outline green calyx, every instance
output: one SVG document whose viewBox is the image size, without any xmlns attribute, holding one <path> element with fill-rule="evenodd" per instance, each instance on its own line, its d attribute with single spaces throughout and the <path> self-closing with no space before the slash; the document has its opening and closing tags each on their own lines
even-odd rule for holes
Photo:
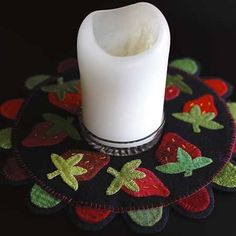
<svg viewBox="0 0 236 236">
<path fill-rule="evenodd" d="M 190 112 L 177 113 L 173 113 L 172 116 L 182 121 L 192 124 L 193 130 L 196 133 L 200 133 L 201 131 L 200 127 L 204 127 L 204 128 L 212 130 L 216 130 L 223 129 L 224 127 L 224 126 L 212 120 L 215 118 L 215 114 L 212 112 L 202 113 L 200 107 L 197 105 L 196 105 L 191 108 Z"/>
<path fill-rule="evenodd" d="M 53 153 L 52 155 L 51 153 L 51 160 L 55 167 L 58 169 L 51 173 L 49 173 L 47 174 L 47 178 L 50 180 L 60 175 L 63 181 L 70 187 L 76 191 L 76 189 L 77 191 L 79 186 L 75 176 L 81 175 L 87 173 L 87 170 L 81 167 L 77 166 L 76 165 L 80 162 L 83 157 L 83 154 L 77 154 L 70 157 L 66 160 L 63 157 Z"/>
<path fill-rule="evenodd" d="M 47 92 L 54 93 L 56 94 L 58 99 L 61 100 L 63 100 L 66 94 L 67 93 L 71 93 L 75 94 L 79 92 L 78 87 L 78 86 L 80 82 L 79 80 L 73 80 L 68 82 L 64 82 L 64 81 L 63 77 L 59 77 L 57 80 L 57 84 L 55 85 L 50 85 L 42 86 L 41 89 L 42 91 Z"/>
<path fill-rule="evenodd" d="M 78 131 L 77 130 L 73 125 L 74 119 L 75 121 L 74 117 L 69 116 L 65 118 L 55 114 L 51 113 L 45 113 L 44 115 L 43 113 L 43 118 L 47 121 L 48 121 L 53 124 L 52 125 L 49 129 L 46 134 L 48 136 L 53 136 L 57 134 L 62 132 L 67 134 L 70 137 L 76 140 L 81 140 L 81 138 Z"/>
<path fill-rule="evenodd" d="M 141 163 L 141 160 L 137 159 L 127 163 L 121 168 L 120 172 L 111 167 L 110 166 L 107 170 L 107 172 L 115 177 L 106 191 L 106 195 L 112 195 L 116 193 L 124 186 L 130 190 L 136 192 L 140 191 L 139 190 L 139 187 L 134 180 L 135 179 L 141 179 L 145 177 L 147 175 L 146 174 L 140 171 L 134 169 L 138 168 Z"/>
<path fill-rule="evenodd" d="M 197 157 L 194 159 L 191 158 L 191 157 L 186 151 L 179 147 L 177 151 L 177 162 L 173 163 L 169 163 L 162 165 L 156 167 L 156 170 L 166 174 L 175 174 L 184 173 L 184 177 L 187 177 L 192 176 L 192 172 L 197 169 L 202 168 L 212 163 L 213 162 L 211 158 L 203 157 Z"/>
<path fill-rule="evenodd" d="M 167 77 L 166 83 L 166 87 L 173 86 L 175 86 L 179 88 L 181 92 L 192 95 L 192 89 L 183 81 L 183 77 L 180 75 L 172 75 L 168 74 Z"/>
<path fill-rule="evenodd" d="M 190 74 L 196 74 L 199 69 L 197 62 L 192 59 L 188 58 L 180 58 L 182 59 L 177 59 L 171 62 L 170 65 L 170 66 L 175 68 L 180 69 Z"/>
</svg>

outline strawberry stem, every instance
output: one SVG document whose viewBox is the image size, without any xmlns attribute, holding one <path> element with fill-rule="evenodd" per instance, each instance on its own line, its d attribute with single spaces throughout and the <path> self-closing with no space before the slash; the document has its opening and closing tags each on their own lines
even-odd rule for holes
<svg viewBox="0 0 236 236">
<path fill-rule="evenodd" d="M 47 174 L 47 178 L 50 179 L 52 179 L 59 175 L 60 175 L 60 171 L 58 170 L 55 171 Z"/>
<path fill-rule="evenodd" d="M 107 174 L 108 173 L 114 176 L 114 177 L 118 177 L 119 176 L 119 172 L 113 168 L 111 167 L 110 166 L 107 170 Z"/>
</svg>

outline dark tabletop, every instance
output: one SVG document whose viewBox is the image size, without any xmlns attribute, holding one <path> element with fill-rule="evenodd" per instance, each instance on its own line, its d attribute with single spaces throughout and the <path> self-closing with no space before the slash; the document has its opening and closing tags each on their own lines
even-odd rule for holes
<svg viewBox="0 0 236 236">
<path fill-rule="evenodd" d="M 136 1 L 105 0 L 80 2 L 76 1 L 63 1 L 53 4 L 44 3 L 37 4 L 33 1 L 24 5 L 21 1 L 17 3 L 1 6 L 0 23 L 0 66 L 1 78 L 0 95 L 1 100 L 5 97 L 16 97 L 21 93 L 24 79 L 31 75 L 41 73 L 53 73 L 57 62 L 67 57 L 76 56 L 76 39 L 79 26 L 86 15 L 94 10 L 117 7 L 136 2 Z M 202 75 L 218 75 L 235 85 L 236 26 L 236 2 L 232 0 L 197 0 L 183 0 L 175 1 L 167 0 L 159 1 L 150 1 L 161 9 L 167 18 L 171 32 L 171 48 L 170 59 L 188 56 L 195 58 L 202 64 Z M 1 187 L 0 186 L 0 230 L 8 235 L 63 235 L 123 235 L 134 235 L 122 221 L 122 219 L 118 217 L 102 231 L 94 233 L 80 231 L 71 223 L 64 211 L 48 216 L 36 216 L 30 213 L 23 202 L 29 187 Z M 180 216 L 173 212 L 165 229 L 157 235 L 175 235 L 179 236 L 192 235 L 236 235 L 236 231 L 234 226 L 236 207 L 236 194 L 224 193 L 215 191 L 215 208 L 211 216 L 204 220 L 190 220 Z"/>
</svg>

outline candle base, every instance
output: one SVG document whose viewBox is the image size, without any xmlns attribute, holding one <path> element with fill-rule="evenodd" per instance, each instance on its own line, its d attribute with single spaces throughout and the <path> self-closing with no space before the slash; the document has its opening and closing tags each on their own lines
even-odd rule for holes
<svg viewBox="0 0 236 236">
<path fill-rule="evenodd" d="M 151 134 L 141 139 L 131 141 L 119 142 L 111 140 L 104 139 L 95 135 L 87 129 L 82 120 L 82 113 L 80 110 L 79 116 L 79 120 L 82 133 L 85 140 L 95 149 L 103 153 L 114 156 L 129 156 L 138 154 L 148 150 L 158 143 L 162 135 L 163 128 L 164 128 L 165 121 L 164 112 L 163 115 L 163 119 L 161 124 L 157 130 Z"/>
</svg>

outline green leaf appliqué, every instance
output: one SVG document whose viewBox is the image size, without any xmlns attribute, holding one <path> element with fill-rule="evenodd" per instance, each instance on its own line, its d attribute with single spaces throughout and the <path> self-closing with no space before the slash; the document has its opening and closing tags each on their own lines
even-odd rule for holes
<svg viewBox="0 0 236 236">
<path fill-rule="evenodd" d="M 177 87 L 184 93 L 188 94 L 192 94 L 192 89 L 183 81 L 183 77 L 180 75 L 170 75 L 168 74 L 167 76 L 166 87 L 172 86 L 176 86 Z"/>
<path fill-rule="evenodd" d="M 134 179 L 141 179 L 145 177 L 147 175 L 146 174 L 140 171 L 134 169 L 138 168 L 141 163 L 141 160 L 137 159 L 127 163 L 122 167 L 120 172 L 111 167 L 110 166 L 107 170 L 107 172 L 115 177 L 106 191 L 106 195 L 112 195 L 116 193 L 124 186 L 130 190 L 136 192 L 140 191 L 139 190 L 139 186 L 135 183 Z"/>
<path fill-rule="evenodd" d="M 42 74 L 43 75 L 38 75 L 32 76 L 28 78 L 27 79 L 25 82 L 25 87 L 30 90 L 34 89 L 37 86 L 43 82 L 47 80 L 51 77 L 50 75 L 46 75 Z"/>
<path fill-rule="evenodd" d="M 187 58 L 180 58 L 182 59 L 177 59 L 171 62 L 170 65 L 172 67 L 183 70 L 184 71 L 191 74 L 196 74 L 196 72 L 197 72 L 199 68 L 198 69 L 198 64 L 193 59 Z"/>
<path fill-rule="evenodd" d="M 79 133 L 75 127 L 73 125 L 74 119 L 75 121 L 74 117 L 69 116 L 65 118 L 55 114 L 51 113 L 45 113 L 44 115 L 43 113 L 43 118 L 47 121 L 51 122 L 53 124 L 49 130 L 47 131 L 47 135 L 50 136 L 52 136 L 62 132 L 66 133 L 68 136 L 76 140 L 81 140 L 80 134 Z"/>
<path fill-rule="evenodd" d="M 230 162 L 228 162 L 223 169 L 218 175 L 214 177 L 213 182 L 214 183 L 220 186 L 226 187 L 229 188 L 236 188 L 236 166 L 235 166 Z"/>
<path fill-rule="evenodd" d="M 64 82 L 64 81 L 63 77 L 59 77 L 57 80 L 57 84 L 51 85 L 42 86 L 41 89 L 42 91 L 47 92 L 55 93 L 56 94 L 58 99 L 61 100 L 63 100 L 65 96 L 66 93 L 73 93 L 75 94 L 79 92 L 78 90 L 78 86 L 80 82 L 79 80 L 73 80 L 68 82 Z"/>
<path fill-rule="evenodd" d="M 230 103 L 227 103 L 227 105 L 234 120 L 236 121 L 236 103 L 232 102 L 228 102 Z"/>
<path fill-rule="evenodd" d="M 1 129 L 0 132 L 0 148 L 5 149 L 10 149 L 12 146 L 11 137 L 12 139 L 12 128 L 3 128 L 5 129 Z"/>
<path fill-rule="evenodd" d="M 157 168 L 155 169 L 163 173 L 170 174 L 175 174 L 184 173 L 184 177 L 192 176 L 192 172 L 197 169 L 202 168 L 212 163 L 213 162 L 211 158 L 203 157 L 197 157 L 194 159 L 191 158 L 191 157 L 186 151 L 179 147 L 177 151 L 177 162 L 173 163 L 169 163 L 155 167 Z"/>
<path fill-rule="evenodd" d="M 54 207 L 60 203 L 60 200 L 59 200 L 55 198 L 45 191 L 39 186 L 35 184 L 32 188 L 31 190 L 30 197 L 31 202 L 35 205 L 40 208 L 50 208 Z"/>
<path fill-rule="evenodd" d="M 200 107 L 197 105 L 196 105 L 191 108 L 190 112 L 177 113 L 173 113 L 172 116 L 182 121 L 192 124 L 193 130 L 196 133 L 200 133 L 201 131 L 200 127 L 204 127 L 204 128 L 212 130 L 216 130 L 223 129 L 224 127 L 224 126 L 212 120 L 215 118 L 215 114 L 211 112 L 206 113 L 202 113 Z"/>
<path fill-rule="evenodd" d="M 66 160 L 62 157 L 56 154 L 51 154 L 51 159 L 57 170 L 51 173 L 47 174 L 47 177 L 48 179 L 52 179 L 59 175 L 60 175 L 63 181 L 70 187 L 76 191 L 77 190 L 79 186 L 75 176 L 81 175 L 87 173 L 87 170 L 81 167 L 77 166 L 76 165 L 80 162 L 83 157 L 83 154 L 77 154 L 70 157 Z"/>
<path fill-rule="evenodd" d="M 134 222 L 138 225 L 142 226 L 143 227 L 149 227 L 153 226 L 161 220 L 163 212 L 163 208 L 161 207 L 157 208 L 156 208 L 144 210 L 128 211 L 127 213 L 133 222 Z"/>
</svg>

